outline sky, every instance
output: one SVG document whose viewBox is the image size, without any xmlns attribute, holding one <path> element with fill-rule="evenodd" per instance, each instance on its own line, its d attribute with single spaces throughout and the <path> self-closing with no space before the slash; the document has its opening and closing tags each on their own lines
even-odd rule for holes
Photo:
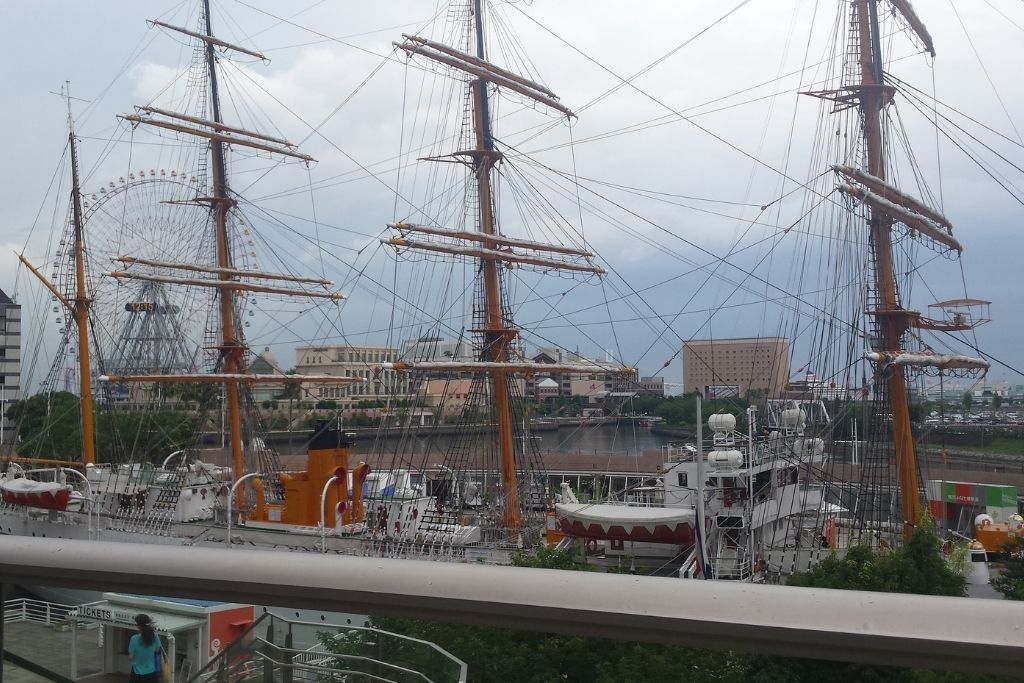
<svg viewBox="0 0 1024 683">
<path fill-rule="evenodd" d="M 828 135 L 841 130 L 823 119 L 820 101 L 797 93 L 821 87 L 833 48 L 838 0 L 755 0 L 706 3 L 537 0 L 493 3 L 488 40 L 493 61 L 543 82 L 579 115 L 572 123 L 503 94 L 496 102 L 495 136 L 524 179 L 503 178 L 503 229 L 510 235 L 588 243 L 612 273 L 601 282 L 568 280 L 542 285 L 528 273 L 516 274 L 511 285 L 518 316 L 538 330 L 527 343 L 578 347 L 593 358 L 607 354 L 678 383 L 681 339 L 795 333 L 793 366 L 812 367 L 821 354 L 809 340 L 808 325 L 782 321 L 798 309 L 838 307 L 838 299 L 814 286 L 834 267 L 810 238 L 829 239 L 828 211 L 810 212 L 804 185 L 824 188 Z M 251 346 L 271 346 L 285 367 L 294 364 L 294 345 L 305 342 L 392 343 L 384 330 L 397 318 L 408 323 L 399 336 L 415 334 L 411 311 L 442 299 L 454 306 L 458 298 L 423 285 L 434 262 L 417 262 L 397 287 L 405 302 L 396 309 L 383 286 L 397 269 L 394 257 L 376 247 L 388 221 L 458 217 L 430 200 L 430 187 L 416 169 L 417 144 L 443 129 L 457 131 L 458 118 L 445 109 L 444 80 L 394 53 L 391 43 L 419 30 L 440 40 L 444 6 L 409 0 L 380 3 L 303 0 L 293 3 L 214 1 L 216 35 L 268 55 L 269 63 L 243 58 L 222 67 L 226 120 L 292 140 L 318 161 L 309 167 L 249 158 L 233 162 L 232 188 L 269 213 L 251 214 L 254 262 L 270 271 L 294 263 L 335 280 L 350 299 L 318 324 L 263 299 L 252 306 Z M 67 179 L 59 177 L 66 138 L 66 104 L 53 93 L 70 80 L 86 193 L 139 168 L 169 168 L 181 158 L 136 131 L 137 147 L 124 144 L 133 134 L 116 116 L 149 101 L 177 103 L 184 91 L 180 68 L 190 50 L 178 36 L 146 25 L 146 18 L 193 26 L 197 3 L 4 3 L 0 10 L 11 31 L 2 48 L 7 97 L 0 118 L 6 161 L 0 168 L 5 222 L 0 233 L 0 286 L 26 305 L 26 339 L 33 349 L 53 350 L 58 325 L 13 255 L 16 251 L 45 262 L 52 234 L 65 218 Z M 936 42 L 933 62 L 905 31 L 888 30 L 883 41 L 892 74 L 952 108 L 934 110 L 897 95 L 895 124 L 914 149 L 916 176 L 894 142 L 893 160 L 905 188 L 940 202 L 965 250 L 959 263 L 918 251 L 921 280 L 908 295 L 914 307 L 966 295 L 992 300 L 992 322 L 976 330 L 977 346 L 1012 368 L 1024 368 L 1019 290 L 1022 204 L 995 180 L 1024 195 L 1024 161 L 1024 82 L 1020 78 L 1024 4 L 1011 0 L 918 0 L 914 6 Z M 532 227 L 518 194 L 533 188 L 566 229 Z M 983 169 L 932 125 L 943 111 L 966 132 L 941 119 L 941 127 L 982 160 Z M 1024 377 L 996 363 L 989 378 L 1024 384 Z M 465 287 L 465 273 L 449 277 L 448 287 Z M 848 263 L 835 271 L 855 279 L 857 268 Z M 568 292 L 580 303 L 562 303 Z"/>
</svg>

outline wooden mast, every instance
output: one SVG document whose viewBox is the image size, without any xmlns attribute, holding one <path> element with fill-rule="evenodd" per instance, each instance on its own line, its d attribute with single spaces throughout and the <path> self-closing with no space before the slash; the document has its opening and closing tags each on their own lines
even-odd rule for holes
<svg viewBox="0 0 1024 683">
<path fill-rule="evenodd" d="M 69 94 L 68 95 L 68 112 L 72 181 L 72 215 L 74 230 L 74 252 L 76 290 L 72 308 L 77 326 L 80 388 L 80 402 L 82 433 L 82 454 L 84 465 L 95 464 L 95 451 L 94 416 L 88 329 L 90 300 L 87 293 L 85 277 L 85 252 L 83 216 L 78 168 L 77 146 Z"/>
<path fill-rule="evenodd" d="M 213 167 L 213 180 L 212 207 L 215 222 L 218 268 L 223 269 L 218 275 L 219 279 L 226 281 L 231 279 L 228 269 L 234 268 L 227 226 L 227 214 L 232 204 L 227 181 L 224 147 L 223 141 L 215 137 L 210 139 L 211 158 Z M 221 287 L 218 294 L 221 320 L 221 344 L 222 370 L 224 374 L 233 375 L 242 374 L 244 345 L 236 336 L 234 308 L 234 290 L 229 287 Z M 244 466 L 239 386 L 237 380 L 225 379 L 224 384 L 226 396 L 233 474 L 236 479 L 244 474 Z M 205 48 L 211 100 L 212 119 L 215 124 L 223 124 L 220 106 L 216 65 L 215 44 L 206 40 Z M 213 36 L 213 32 L 209 0 L 203 0 L 206 35 Z"/>
<path fill-rule="evenodd" d="M 877 9 L 877 0 L 853 0 L 858 32 L 861 81 L 860 105 L 864 121 L 864 138 L 868 173 L 885 182 L 886 173 L 881 125 L 881 112 L 888 99 L 888 91 L 884 86 Z M 909 314 L 900 304 L 894 271 L 891 229 L 894 221 L 883 213 L 871 209 L 869 215 L 870 242 L 874 261 L 875 288 L 878 298 L 873 313 L 880 338 L 876 349 L 895 354 L 902 351 L 902 338 L 909 327 Z M 920 521 L 921 514 L 918 493 L 916 451 L 910 422 L 905 369 L 898 364 L 887 367 L 886 387 L 891 414 L 900 500 L 905 536 L 909 536 Z"/>
<path fill-rule="evenodd" d="M 476 145 L 473 167 L 477 179 L 480 231 L 486 235 L 496 235 L 491 178 L 491 171 L 497 158 L 491 133 L 487 82 L 483 77 L 475 79 L 471 86 L 472 91 Z M 521 523 L 517 474 L 515 458 L 508 370 L 494 369 L 492 373 L 503 490 L 502 526 L 517 529 Z M 498 265 L 494 260 L 482 259 L 486 315 L 483 353 L 487 361 L 500 363 L 509 360 L 509 349 L 517 331 L 507 327 L 502 315 L 502 301 Z M 480 0 L 473 0 L 473 8 L 476 42 L 476 56 L 480 61 L 486 58 Z M 500 245 L 488 239 L 484 244 L 487 249 L 495 249 Z"/>
</svg>

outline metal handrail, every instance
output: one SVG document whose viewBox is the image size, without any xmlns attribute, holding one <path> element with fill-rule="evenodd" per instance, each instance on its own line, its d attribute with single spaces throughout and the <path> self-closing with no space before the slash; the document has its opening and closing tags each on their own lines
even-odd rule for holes
<svg viewBox="0 0 1024 683">
<path fill-rule="evenodd" d="M 75 607 L 67 605 L 28 598 L 16 598 L 4 602 L 4 623 L 34 622 L 49 625 L 66 620 L 69 613 Z"/>
<path fill-rule="evenodd" d="M 190 681 L 203 683 L 214 680 L 223 681 L 225 673 L 230 674 L 261 665 L 265 671 L 274 669 L 329 674 L 355 674 L 364 679 L 387 681 L 392 679 L 381 678 L 365 671 L 324 665 L 323 662 L 338 660 L 342 661 L 363 662 L 418 679 L 426 683 L 435 683 L 433 679 L 422 672 L 376 658 L 357 654 L 328 651 L 322 641 L 310 648 L 301 649 L 291 646 L 290 635 L 282 645 L 258 635 L 266 625 L 273 631 L 278 622 L 286 626 L 289 635 L 298 627 L 309 627 L 322 636 L 325 630 L 335 629 L 349 635 L 359 633 L 373 638 L 375 643 L 385 639 L 419 645 L 441 658 L 461 683 L 465 683 L 467 672 L 466 664 L 434 643 L 420 639 L 367 626 L 330 624 L 289 619 L 266 612 L 230 645 L 191 677 Z M 357 641 L 352 645 L 367 645 Z M 314 654 L 316 661 L 309 659 Z"/>
</svg>

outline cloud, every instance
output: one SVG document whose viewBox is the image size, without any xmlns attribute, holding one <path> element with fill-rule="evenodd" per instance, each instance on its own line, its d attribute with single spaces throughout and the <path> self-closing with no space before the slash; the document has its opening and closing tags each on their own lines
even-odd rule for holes
<svg viewBox="0 0 1024 683">
<path fill-rule="evenodd" d="M 653 0 L 634 7 L 616 0 L 495 5 L 502 18 L 489 37 L 494 61 L 545 82 L 581 115 L 571 129 L 551 116 L 522 108 L 519 97 L 497 100 L 496 134 L 512 168 L 502 182 L 502 227 L 512 235 L 572 241 L 581 221 L 574 176 L 581 176 L 582 231 L 604 259 L 641 288 L 679 277 L 612 313 L 624 320 L 649 306 L 669 315 L 695 294 L 690 311 L 715 307 L 739 284 L 760 291 L 786 290 L 823 306 L 819 284 L 838 266 L 826 257 L 845 228 L 830 199 L 811 212 L 834 181 L 821 175 L 843 148 L 854 161 L 859 153 L 850 127 L 841 128 L 819 100 L 797 95 L 796 89 L 829 88 L 827 58 L 845 45 L 831 29 L 845 26 L 841 3 L 751 3 L 725 19 L 729 6 Z M 227 122 L 291 139 L 319 161 L 310 168 L 291 162 L 275 166 L 265 155 L 231 154 L 232 187 L 254 203 L 245 206 L 259 263 L 319 268 L 320 256 L 310 254 L 315 240 L 331 245 L 325 255 L 329 276 L 344 282 L 355 269 L 378 275 L 389 262 L 383 253 L 370 260 L 384 222 L 418 212 L 438 221 L 473 223 L 458 207 L 462 167 L 444 167 L 437 176 L 415 157 L 456 150 L 464 104 L 455 81 L 436 78 L 418 62 L 386 58 L 400 33 L 416 31 L 446 40 L 443 22 L 413 27 L 432 11 L 410 0 L 391 3 L 317 4 L 289 19 L 321 36 L 249 9 L 216 24 L 224 38 L 268 52 L 270 64 L 222 60 L 222 99 Z M 63 111 L 45 91 L 75 71 L 75 91 L 95 102 L 81 107 L 82 159 L 91 187 L 135 168 L 173 168 L 194 163 L 198 148 L 183 156 L 171 136 L 117 126 L 114 115 L 153 100 L 178 111 L 195 105 L 184 98 L 188 76 L 177 64 L 190 50 L 160 31 L 143 59 L 131 53 L 148 7 L 119 10 L 74 6 L 55 19 L 61 27 L 87 27 L 27 61 L 27 45 L 54 28 L 29 9 L 18 35 L 11 36 L 12 91 L 20 94 L 0 116 L 14 164 L 0 171 L 8 215 L 7 242 L 24 242 L 52 171 L 63 131 Z M 1014 125 L 1024 131 L 1024 82 L 1015 74 L 1020 34 L 988 7 L 960 3 L 955 13 L 919 7 L 940 54 L 932 65 L 899 30 L 883 46 L 895 59 L 889 71 L 926 93 L 896 98 L 891 156 L 906 159 L 901 132 L 906 129 L 918 168 L 901 161 L 893 174 L 909 192 L 939 199 L 966 248 L 962 264 L 973 295 L 993 291 L 994 311 L 1012 311 L 1020 207 L 948 140 L 936 147 L 927 104 L 934 77 L 938 98 L 1008 137 L 993 136 L 949 109 L 939 109 L 1020 166 L 1022 159 Z M 345 310 L 348 328 L 381 329 L 388 291 L 375 285 L 356 288 Z M 958 264 L 939 260 L 922 269 L 927 285 L 908 292 L 916 304 L 962 288 Z M 1012 341 L 1024 333 L 1019 317 L 1011 314 L 979 332 L 979 339 L 1020 366 L 1024 358 Z M 722 311 L 719 328 L 771 333 L 774 319 Z M 943 125 L 1011 183 L 1024 189 L 1024 177 L 949 125 Z M 428 304 L 421 283 L 412 276 L 402 285 L 407 317 Z M 645 348 L 653 333 L 640 324 L 621 325 L 627 347 Z M 567 290 L 564 281 L 514 291 L 521 300 Z M 710 314 L 687 312 L 677 324 L 680 335 L 699 330 Z M 15 262 L 0 256 L 0 286 L 9 287 Z M 604 297 L 601 287 L 577 287 L 587 306 Z M 732 249 L 733 253 L 703 290 L 708 269 Z M 665 55 L 662 61 L 624 86 L 616 76 L 631 77 Z M 771 303 L 772 316 L 793 316 L 791 308 Z M 611 346 L 604 331 L 592 341 L 595 349 Z M 656 125 L 632 132 L 620 131 L 657 118 Z M 566 329 L 558 341 L 572 347 L 574 330 Z M 111 136 L 146 144 L 107 144 Z M 1024 22 L 1020 9 L 1004 8 L 1011 17 Z M 342 42 L 324 41 L 323 35 L 348 35 Z M 128 78 L 109 79 L 124 64 Z M 267 3 L 265 12 L 280 13 L 279 3 Z M 820 194 L 798 191 L 807 182 Z M 45 250 L 37 234 L 31 250 Z M 434 145 L 442 131 L 453 138 Z M 287 333 L 304 332 L 299 321 Z"/>
</svg>

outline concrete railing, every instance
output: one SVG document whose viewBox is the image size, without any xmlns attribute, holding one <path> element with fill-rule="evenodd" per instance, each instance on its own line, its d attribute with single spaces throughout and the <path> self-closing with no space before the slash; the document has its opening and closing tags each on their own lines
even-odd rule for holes
<svg viewBox="0 0 1024 683">
<path fill-rule="evenodd" d="M 1024 605 L 1007 601 L 832 590 L 493 566 L 256 550 L 228 551 L 220 549 L 2 536 L 0 540 L 0 584 L 30 583 L 102 591 L 135 592 L 344 612 L 470 623 L 475 625 L 790 656 L 1018 676 L 1024 656 Z"/>
</svg>

